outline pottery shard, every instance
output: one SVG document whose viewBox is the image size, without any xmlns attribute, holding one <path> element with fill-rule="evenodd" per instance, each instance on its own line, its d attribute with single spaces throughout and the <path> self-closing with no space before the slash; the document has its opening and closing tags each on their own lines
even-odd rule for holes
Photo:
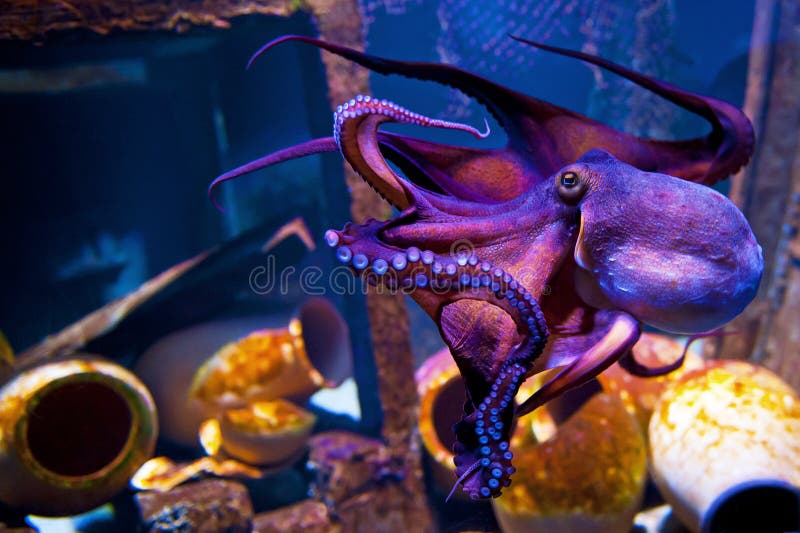
<svg viewBox="0 0 800 533">
<path fill-rule="evenodd" d="M 327 508 L 323 503 L 312 500 L 305 500 L 298 503 L 272 511 L 261 513 L 255 516 L 253 522 L 253 533 L 283 533 L 289 531 L 302 531 L 306 533 L 340 533 L 342 529 L 340 524 L 332 523 Z"/>
<path fill-rule="evenodd" d="M 154 532 L 190 531 L 195 532 L 215 532 L 224 531 L 229 533 L 250 532 L 252 527 L 253 509 L 246 487 L 238 482 L 218 480 L 207 480 L 179 486 L 169 492 L 142 492 L 136 495 L 136 500 L 145 531 Z"/>
</svg>

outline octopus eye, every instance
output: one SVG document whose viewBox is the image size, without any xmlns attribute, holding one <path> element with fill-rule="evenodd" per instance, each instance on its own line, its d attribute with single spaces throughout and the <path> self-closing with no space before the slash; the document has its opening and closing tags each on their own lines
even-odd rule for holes
<svg viewBox="0 0 800 533">
<path fill-rule="evenodd" d="M 578 184 L 578 175 L 574 172 L 569 171 L 562 174 L 560 178 L 560 182 L 562 187 L 567 188 L 572 188 Z"/>
<path fill-rule="evenodd" d="M 586 182 L 575 171 L 566 171 L 557 176 L 556 182 L 558 194 L 565 203 L 574 204 L 578 202 L 582 197 L 586 189 Z"/>
</svg>

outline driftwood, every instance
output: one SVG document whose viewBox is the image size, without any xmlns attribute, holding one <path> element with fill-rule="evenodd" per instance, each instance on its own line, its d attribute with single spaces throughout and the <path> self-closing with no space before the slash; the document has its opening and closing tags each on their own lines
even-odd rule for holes
<svg viewBox="0 0 800 533">
<path fill-rule="evenodd" d="M 706 356 L 713 357 L 748 359 L 774 370 L 796 388 L 800 386 L 800 253 L 800 121 L 800 3 L 792 0 L 757 0 L 749 61 L 745 111 L 753 122 L 757 140 L 757 148 L 752 163 L 732 180 L 730 196 L 747 216 L 764 251 L 765 269 L 758 297 L 729 328 L 739 333 L 706 343 Z"/>
<path fill-rule="evenodd" d="M 112 1 L 92 0 L 55 0 L 51 2 L 34 2 L 22 0 L 0 0 L 0 39 L 29 40 L 42 41 L 52 32 L 76 29 L 87 29 L 100 34 L 107 34 L 116 30 L 156 30 L 185 31 L 198 24 L 224 28 L 229 27 L 229 19 L 239 16 L 252 14 L 288 16 L 300 9 L 303 3 L 295 0 L 213 1 L 196 2 L 189 0 L 174 0 L 162 2 L 150 0 Z"/>
</svg>

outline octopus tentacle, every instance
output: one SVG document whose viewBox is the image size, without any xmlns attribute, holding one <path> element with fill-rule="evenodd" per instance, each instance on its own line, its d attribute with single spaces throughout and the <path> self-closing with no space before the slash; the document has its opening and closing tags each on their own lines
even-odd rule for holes
<svg viewBox="0 0 800 533">
<path fill-rule="evenodd" d="M 413 194 L 409 184 L 394 172 L 381 154 L 377 129 L 382 123 L 394 122 L 463 131 L 471 134 L 478 138 L 485 138 L 490 134 L 489 124 L 485 120 L 485 131 L 481 132 L 469 125 L 428 117 L 412 111 L 384 99 L 380 100 L 367 95 L 358 95 L 357 97 L 339 106 L 334 113 L 333 136 L 343 155 L 357 173 L 362 176 L 378 194 L 400 209 L 408 208 Z"/>
<path fill-rule="evenodd" d="M 641 363 L 635 358 L 631 350 L 619 359 L 619 365 L 629 373 L 638 377 L 645 377 L 650 378 L 663 376 L 673 372 L 682 367 L 684 363 L 691 344 L 698 340 L 709 337 L 719 337 L 738 334 L 738 331 L 728 331 L 721 328 L 711 331 L 690 335 L 685 342 L 683 351 L 679 357 L 674 361 L 665 365 L 655 367 L 651 367 Z"/>
<path fill-rule="evenodd" d="M 591 348 L 560 371 L 516 408 L 516 416 L 523 416 L 538 408 L 568 390 L 583 384 L 595 377 L 625 354 L 630 351 L 638 339 L 641 331 L 641 324 L 632 316 L 622 311 L 605 311 L 610 315 L 611 321 L 602 337 Z"/>
<path fill-rule="evenodd" d="M 341 149 L 341 133 L 345 126 L 345 118 L 356 118 L 363 115 L 382 115 L 386 117 L 386 121 L 394 121 L 415 124 L 430 127 L 435 127 L 465 131 L 479 138 L 486 138 L 490 132 L 489 123 L 485 119 L 485 131 L 481 132 L 472 126 L 456 122 L 432 118 L 409 110 L 385 99 L 375 99 L 368 95 L 359 95 L 347 103 L 340 105 L 334 113 L 334 138 Z"/>
<path fill-rule="evenodd" d="M 693 179 L 699 183 L 712 184 L 736 172 L 748 162 L 754 150 L 755 137 L 751 123 L 741 110 L 723 101 L 707 96 L 702 96 L 679 88 L 669 83 L 651 78 L 599 57 L 582 52 L 556 47 L 510 35 L 512 39 L 527 45 L 564 56 L 582 60 L 619 75 L 685 109 L 706 119 L 712 125 L 712 130 L 703 140 L 703 146 L 708 156 L 704 174 Z M 667 149 L 671 146 L 681 146 L 681 141 L 667 141 L 647 140 L 648 143 Z M 683 144 L 699 144 L 697 139 Z"/>
<path fill-rule="evenodd" d="M 532 364 L 532 360 L 521 360 L 512 358 L 506 362 L 492 385 L 490 394 L 481 401 L 473 412 L 466 415 L 455 427 L 457 441 L 454 445 L 456 474 L 460 476 L 455 485 L 463 483 L 463 489 L 473 499 L 493 497 L 499 496 L 503 487 L 510 485 L 510 477 L 516 471 L 511 462 L 513 454 L 509 448 L 510 435 L 515 423 L 514 414 L 514 399 Z"/>
<path fill-rule="evenodd" d="M 452 497 L 458 487 L 463 483 L 468 480 L 468 478 L 474 474 L 477 469 L 481 467 L 481 462 L 475 462 L 465 471 L 461 474 L 454 484 L 447 496 L 444 502 L 448 502 Z"/>
<path fill-rule="evenodd" d="M 213 203 L 220 211 L 225 211 L 219 204 L 214 196 L 215 189 L 222 183 L 236 178 L 242 175 L 249 173 L 286 161 L 320 153 L 336 151 L 339 148 L 337 143 L 331 136 L 315 139 L 274 152 L 227 172 L 219 176 L 209 185 L 207 194 Z"/>
<path fill-rule="evenodd" d="M 440 309 L 462 298 L 486 300 L 509 314 L 517 325 L 522 340 L 506 357 L 489 391 L 456 426 L 455 430 L 458 441 L 454 447 L 456 470 L 465 491 L 474 499 L 498 496 L 504 486 L 508 486 L 515 470 L 511 463 L 514 454 L 509 450 L 509 441 L 514 422 L 515 405 L 514 398 L 527 373 L 547 342 L 548 330 L 544 316 L 535 297 L 505 270 L 470 253 L 447 257 L 413 247 L 404 250 L 381 242 L 378 237 L 385 223 L 373 220 L 361 225 L 348 224 L 342 231 L 328 230 L 325 235 L 326 243 L 336 250 L 336 258 L 361 276 L 369 283 L 407 291 L 428 291 L 437 296 Z"/>
<path fill-rule="evenodd" d="M 447 257 L 413 247 L 403 249 L 380 242 L 378 236 L 386 222 L 370 220 L 362 224 L 347 224 L 342 231 L 328 230 L 324 237 L 327 244 L 336 250 L 336 257 L 342 263 L 349 266 L 369 283 L 375 285 L 382 283 L 392 290 L 427 290 L 440 297 L 440 308 L 460 299 L 484 299 L 501 308 L 512 317 L 518 326 L 519 332 L 529 339 L 521 344 L 510 360 L 514 362 L 523 362 L 538 354 L 547 342 L 548 332 L 543 314 L 536 299 L 526 288 L 503 269 L 479 258 L 474 254 L 458 254 L 454 257 Z"/>
<path fill-rule="evenodd" d="M 251 56 L 246 68 L 250 68 L 257 58 L 272 48 L 286 42 L 300 42 L 312 45 L 347 59 L 381 74 L 397 74 L 416 79 L 434 81 L 457 89 L 479 100 L 505 128 L 514 124 L 515 102 L 526 98 L 526 96 L 496 84 L 477 75 L 454 66 L 445 64 L 399 61 L 366 54 L 350 48 L 310 37 L 299 35 L 284 35 L 265 44 Z"/>
<path fill-rule="evenodd" d="M 712 132 L 704 137 L 678 141 L 655 140 L 624 134 L 581 115 L 496 84 L 486 79 L 451 65 L 393 60 L 367 54 L 339 45 L 304 36 L 287 35 L 267 43 L 253 55 L 248 65 L 267 50 L 284 42 L 293 41 L 312 45 L 352 61 L 380 74 L 397 74 L 421 80 L 428 80 L 454 87 L 481 102 L 498 121 L 509 136 L 508 150 L 501 154 L 482 154 L 497 164 L 516 155 L 527 161 L 526 167 L 536 170 L 535 177 L 519 171 L 508 178 L 526 189 L 591 148 L 602 148 L 640 169 L 665 173 L 699 183 L 712 184 L 735 172 L 749 160 L 753 150 L 754 138 L 751 124 L 742 111 L 723 101 L 685 91 L 591 55 L 544 45 L 516 37 L 518 41 L 558 54 L 587 61 L 616 73 L 645 88 L 671 100 L 688 110 L 701 116 L 712 124 Z M 417 159 L 416 149 L 406 145 L 404 157 Z M 478 180 L 462 174 L 461 178 L 471 183 Z M 465 150 L 461 156 L 468 158 L 476 156 Z"/>
</svg>

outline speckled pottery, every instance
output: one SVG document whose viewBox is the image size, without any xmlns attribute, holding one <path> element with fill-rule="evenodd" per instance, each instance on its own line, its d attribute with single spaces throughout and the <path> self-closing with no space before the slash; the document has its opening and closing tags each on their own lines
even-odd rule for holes
<svg viewBox="0 0 800 533">
<path fill-rule="evenodd" d="M 158 431 L 154 402 L 148 391 L 136 376 L 121 366 L 94 356 L 82 356 L 20 369 L 0 388 L 0 499 L 6 504 L 34 514 L 56 516 L 83 512 L 102 504 L 124 488 L 132 474 L 152 455 Z"/>
<path fill-rule="evenodd" d="M 593 396 L 563 423 L 557 427 L 543 408 L 520 419 L 511 447 L 515 454 L 517 471 L 509 488 L 492 502 L 503 533 L 542 531 L 550 533 L 595 532 L 610 533 L 628 533 L 641 504 L 646 476 L 646 459 L 645 442 L 638 424 L 619 398 L 605 393 Z M 543 428 L 552 428 L 553 434 L 547 438 L 538 434 Z"/>
<path fill-rule="evenodd" d="M 334 306 L 323 298 L 311 298 L 303 305 L 296 317 L 251 317 L 203 324 L 173 333 L 153 345 L 138 361 L 134 371 L 152 391 L 159 413 L 163 436 L 174 443 L 189 447 L 198 447 L 198 431 L 203 420 L 218 417 L 227 409 L 244 408 L 254 402 L 285 398 L 304 400 L 323 386 L 335 386 L 352 373 L 352 357 L 347 326 Z"/>
<path fill-rule="evenodd" d="M 653 478 L 663 495 L 683 523 L 694 531 L 721 531 L 735 527 L 737 531 L 787 531 L 800 529 L 800 416 L 800 400 L 793 389 L 769 370 L 741 361 L 720 360 L 707 363 L 704 368 L 687 373 L 670 386 L 657 404 L 650 423 L 649 435 Z"/>
</svg>

